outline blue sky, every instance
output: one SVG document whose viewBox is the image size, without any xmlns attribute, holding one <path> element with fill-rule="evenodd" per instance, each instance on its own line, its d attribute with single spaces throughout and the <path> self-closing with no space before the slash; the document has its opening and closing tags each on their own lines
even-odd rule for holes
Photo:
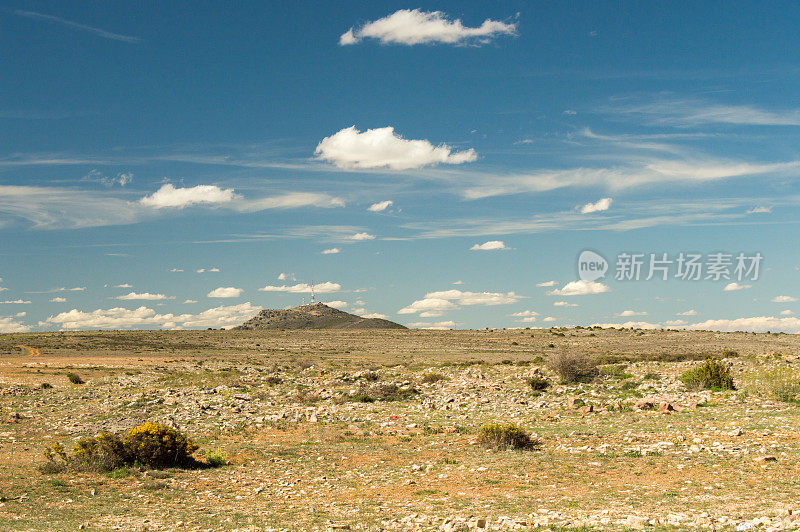
<svg viewBox="0 0 800 532">
<path fill-rule="evenodd" d="M 216 2 L 0 2 L 0 332 L 71 329 L 229 327 L 265 308 L 282 308 L 308 302 L 313 282 L 319 299 L 360 315 L 383 317 L 416 327 L 475 328 L 608 324 L 800 332 L 798 224 L 800 141 L 799 6 L 793 2 L 672 2 L 668 3 L 448 2 L 409 5 L 391 2 L 221 4 Z M 763 256 L 757 279 L 701 279 L 625 280 L 615 278 L 617 255 L 625 252 L 677 258 L 680 253 Z M 589 248 L 610 263 L 604 278 L 579 281 L 577 257 Z"/>
</svg>

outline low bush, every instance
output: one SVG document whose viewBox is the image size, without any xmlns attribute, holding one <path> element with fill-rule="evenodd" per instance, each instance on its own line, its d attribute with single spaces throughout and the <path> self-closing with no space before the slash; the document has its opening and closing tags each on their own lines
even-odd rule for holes
<svg viewBox="0 0 800 532">
<path fill-rule="evenodd" d="M 85 381 L 77 374 L 72 372 L 70 372 L 66 374 L 67 377 L 70 382 L 77 385 L 84 384 Z"/>
<path fill-rule="evenodd" d="M 534 376 L 526 378 L 526 382 L 530 388 L 534 391 L 538 391 L 540 392 L 546 390 L 551 384 L 549 380 L 543 377 L 538 376 L 534 375 Z"/>
<path fill-rule="evenodd" d="M 417 389 L 412 387 L 399 387 L 393 384 L 377 384 L 367 387 L 361 387 L 356 394 L 350 396 L 346 395 L 338 398 L 337 402 L 355 402 L 370 403 L 378 401 L 390 402 L 409 399 L 419 393 Z"/>
<path fill-rule="evenodd" d="M 266 384 L 271 385 L 269 386 L 275 385 L 279 385 L 283 383 L 283 379 L 277 376 L 273 375 L 269 376 L 265 379 Z"/>
<path fill-rule="evenodd" d="M 106 432 L 101 432 L 95 436 L 80 439 L 70 457 L 59 442 L 44 450 L 48 462 L 40 469 L 47 474 L 66 469 L 109 472 L 123 469 L 130 466 L 144 466 L 157 469 L 169 467 L 192 467 L 200 464 L 191 455 L 199 448 L 193 441 L 178 431 L 162 423 L 147 422 L 130 429 L 122 435 Z"/>
<path fill-rule="evenodd" d="M 548 358 L 548 365 L 561 379 L 565 383 L 589 382 L 596 378 L 599 373 L 597 365 L 592 359 L 585 355 L 574 352 L 562 352 L 551 354 Z"/>
<path fill-rule="evenodd" d="M 448 378 L 441 374 L 437 373 L 427 373 L 421 378 L 421 382 L 427 384 L 432 384 L 444 380 Z"/>
<path fill-rule="evenodd" d="M 538 448 L 541 444 L 539 440 L 530 436 L 527 432 L 513 424 L 506 424 L 494 423 L 482 427 L 478 433 L 478 443 L 488 448 L 499 450 L 506 450 L 510 449 L 523 450 L 528 450 Z"/>
<path fill-rule="evenodd" d="M 52 389 L 53 387 L 50 383 L 44 382 L 40 384 L 40 389 Z"/>
<path fill-rule="evenodd" d="M 711 359 L 698 366 L 683 373 L 678 379 L 690 390 L 701 390 L 706 389 L 718 391 L 721 390 L 734 390 L 735 388 L 730 370 L 727 366 L 717 360 Z"/>
</svg>

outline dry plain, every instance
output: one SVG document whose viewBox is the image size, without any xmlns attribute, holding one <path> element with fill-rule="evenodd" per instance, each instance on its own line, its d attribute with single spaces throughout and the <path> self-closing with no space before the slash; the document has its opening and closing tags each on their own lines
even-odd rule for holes
<svg viewBox="0 0 800 532">
<path fill-rule="evenodd" d="M 363 331 L 183 331 L 34 333 L 0 335 L 0 530 L 455 530 L 490 529 L 679 530 L 794 529 L 800 506 L 800 410 L 794 398 L 800 339 L 795 335 L 569 328 L 565 329 L 450 331 L 379 330 Z M 106 473 L 75 471 L 42 473 L 43 449 L 59 441 L 69 450 L 78 438 L 106 430 L 121 432 L 145 421 L 161 421 L 178 427 L 200 445 L 197 458 L 224 457 L 225 465 L 212 468 L 151 470 L 131 467 Z M 479 428 L 491 422 L 514 423 L 541 440 L 535 450 L 487 450 L 475 442 Z M 712 355 L 730 367 L 737 390 L 689 391 L 676 377 Z M 560 353 L 583 353 L 600 363 L 600 375 L 589 383 L 561 384 L 548 367 L 548 359 Z M 352 400 L 389 385 L 413 392 L 399 397 L 374 396 L 371 403 Z M 535 375 L 547 377 L 553 384 L 544 391 L 534 391 L 525 379 Z M 77 373 L 86 383 L 73 385 L 65 375 Z"/>
</svg>

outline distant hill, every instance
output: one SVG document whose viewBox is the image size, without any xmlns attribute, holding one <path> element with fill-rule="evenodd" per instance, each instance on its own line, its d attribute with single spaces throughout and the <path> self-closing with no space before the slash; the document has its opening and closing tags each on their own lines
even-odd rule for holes
<svg viewBox="0 0 800 532">
<path fill-rule="evenodd" d="M 240 330 L 269 329 L 407 329 L 403 325 L 379 318 L 365 318 L 335 309 L 322 303 L 317 303 L 284 310 L 266 309 L 261 311 L 258 315 L 239 326 L 234 328 Z"/>
</svg>

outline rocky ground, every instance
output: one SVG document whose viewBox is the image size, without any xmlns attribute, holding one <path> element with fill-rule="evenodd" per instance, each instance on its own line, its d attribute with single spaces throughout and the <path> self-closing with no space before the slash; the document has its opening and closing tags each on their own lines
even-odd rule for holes
<svg viewBox="0 0 800 532">
<path fill-rule="evenodd" d="M 59 333 L 0 336 L 0 528 L 7 530 L 330 530 L 524 530 L 574 528 L 609 530 L 783 530 L 800 528 L 800 437 L 800 412 L 794 398 L 800 339 L 787 335 L 557 329 L 543 330 L 425 332 L 415 331 Z M 41 473 L 44 447 L 60 441 L 69 449 L 78 438 L 104 430 L 121 431 L 147 420 L 168 422 L 186 432 L 200 445 L 199 459 L 221 454 L 229 462 L 223 467 L 189 470 Z M 676 377 L 710 355 L 717 355 L 732 369 L 736 391 L 688 391 Z M 479 427 L 492 422 L 515 423 L 542 441 L 536 451 L 487 450 L 476 442 Z M 548 357 L 565 352 L 583 353 L 599 361 L 601 375 L 590 383 L 561 384 L 548 367 Z M 554 383 L 544 391 L 534 391 L 526 380 L 537 375 Z M 66 373 L 80 374 L 85 384 L 71 384 Z"/>
</svg>

